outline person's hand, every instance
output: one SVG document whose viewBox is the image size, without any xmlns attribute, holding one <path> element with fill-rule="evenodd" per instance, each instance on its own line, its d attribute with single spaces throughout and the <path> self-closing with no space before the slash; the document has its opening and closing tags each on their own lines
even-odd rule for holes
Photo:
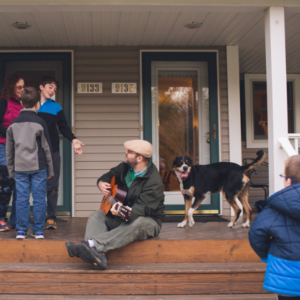
<svg viewBox="0 0 300 300">
<path fill-rule="evenodd" d="M 84 152 L 83 151 L 81 147 L 85 147 L 85 146 L 81 141 L 77 139 L 73 139 L 72 142 L 75 152 L 80 155 Z"/>
<path fill-rule="evenodd" d="M 113 215 L 116 216 L 120 217 L 120 215 L 115 208 L 117 204 L 120 206 L 122 206 L 122 203 L 118 202 L 116 203 L 112 206 L 110 210 Z"/>
<path fill-rule="evenodd" d="M 98 187 L 104 196 L 108 196 L 110 193 L 111 186 L 110 184 L 106 182 L 101 181 L 98 183 Z"/>
<path fill-rule="evenodd" d="M 46 178 L 48 179 L 47 180 L 51 178 L 51 176 L 50 176 Z"/>
</svg>

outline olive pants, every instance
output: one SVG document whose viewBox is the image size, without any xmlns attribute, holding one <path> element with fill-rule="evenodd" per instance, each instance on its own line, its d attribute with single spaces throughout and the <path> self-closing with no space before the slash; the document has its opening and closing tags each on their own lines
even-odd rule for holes
<svg viewBox="0 0 300 300">
<path fill-rule="evenodd" d="M 106 252 L 110 250 L 120 248 L 130 243 L 137 240 L 144 240 L 158 235 L 160 231 L 160 227 L 156 221 L 149 217 L 140 217 L 131 223 L 125 223 L 121 218 L 109 216 L 105 215 L 104 211 L 99 210 L 92 213 L 89 218 L 87 224 L 85 236 L 85 239 L 93 239 L 95 245 L 98 252 Z"/>
</svg>

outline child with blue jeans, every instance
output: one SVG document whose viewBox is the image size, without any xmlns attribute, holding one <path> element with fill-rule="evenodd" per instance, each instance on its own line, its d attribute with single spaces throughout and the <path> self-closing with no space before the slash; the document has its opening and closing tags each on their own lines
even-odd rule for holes
<svg viewBox="0 0 300 300">
<path fill-rule="evenodd" d="M 17 200 L 16 204 L 17 218 L 16 231 L 17 229 L 17 239 L 23 239 L 27 237 L 27 231 L 31 226 L 29 215 L 30 213 L 30 205 L 29 201 L 30 195 L 30 190 L 32 191 L 33 201 L 33 209 L 34 223 L 32 227 L 32 236 L 38 239 L 44 238 L 44 226 L 46 210 L 46 193 L 47 179 L 54 175 L 53 169 L 51 144 L 47 126 L 44 121 L 36 113 L 40 106 L 40 94 L 38 90 L 32 87 L 24 88 L 21 99 L 25 110 L 21 110 L 20 116 L 13 120 L 7 131 L 6 140 L 6 155 L 8 172 L 11 177 L 15 178 L 16 186 Z"/>
</svg>

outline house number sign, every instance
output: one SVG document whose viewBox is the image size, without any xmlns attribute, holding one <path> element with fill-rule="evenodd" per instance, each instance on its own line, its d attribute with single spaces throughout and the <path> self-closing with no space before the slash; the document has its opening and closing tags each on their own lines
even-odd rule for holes
<svg viewBox="0 0 300 300">
<path fill-rule="evenodd" d="M 132 94 L 137 93 L 137 83 L 112 83 L 112 93 L 125 94 Z"/>
<path fill-rule="evenodd" d="M 77 93 L 82 93 L 95 94 L 102 93 L 102 83 L 98 82 L 81 82 L 77 83 Z"/>
</svg>

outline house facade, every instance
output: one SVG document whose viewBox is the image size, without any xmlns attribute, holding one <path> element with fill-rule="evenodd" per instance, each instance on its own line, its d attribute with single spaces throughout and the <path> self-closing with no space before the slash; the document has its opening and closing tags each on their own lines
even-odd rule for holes
<svg viewBox="0 0 300 300">
<path fill-rule="evenodd" d="M 55 100 L 61 104 L 75 136 L 86 145 L 83 155 L 75 155 L 68 140 L 61 139 L 62 171 L 60 186 L 59 213 L 77 217 L 86 217 L 93 211 L 99 208 L 102 196 L 96 185 L 97 178 L 124 159 L 124 141 L 131 139 L 145 139 L 153 143 L 154 149 L 153 161 L 160 170 L 166 195 L 166 214 L 181 214 L 185 208 L 175 176 L 171 172 L 174 156 L 190 155 L 194 162 L 204 164 L 221 161 L 231 161 L 241 164 L 243 158 L 255 158 L 258 150 L 263 149 L 268 153 L 269 173 L 262 176 L 269 178 L 271 193 L 281 188 L 279 174 L 283 172 L 283 161 L 297 150 L 297 134 L 300 130 L 300 78 L 300 3 L 296 1 L 216 1 L 175 1 L 171 4 L 165 0 L 157 2 L 119 0 L 117 4 L 107 1 L 70 2 L 66 0 L 47 2 L 42 0 L 32 1 L 11 0 L 1 2 L 0 63 L 2 67 L 1 86 L 6 75 L 17 71 L 27 79 L 29 85 L 38 86 L 39 79 L 44 75 L 55 76 L 61 85 Z M 208 196 L 197 213 L 230 215 L 230 207 L 220 194 Z M 250 189 L 250 202 L 263 196 L 263 190 Z"/>
</svg>

